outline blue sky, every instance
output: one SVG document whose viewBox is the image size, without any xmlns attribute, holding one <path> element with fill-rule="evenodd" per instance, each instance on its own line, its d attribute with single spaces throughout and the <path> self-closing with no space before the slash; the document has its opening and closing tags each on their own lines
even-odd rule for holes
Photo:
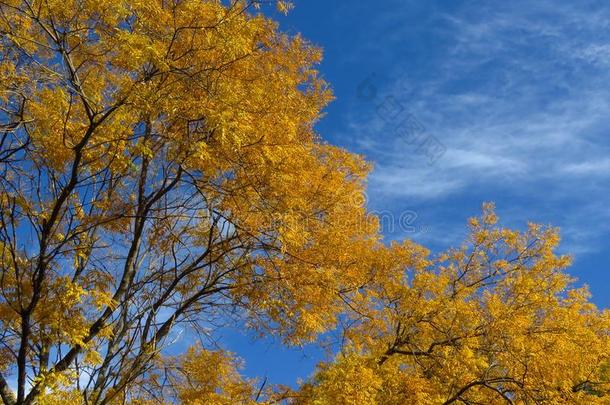
<svg viewBox="0 0 610 405">
<path fill-rule="evenodd" d="M 324 139 L 366 156 L 376 166 L 369 179 L 368 200 L 371 209 L 396 220 L 383 226 L 387 239 L 412 238 L 437 251 L 460 243 L 465 234 L 465 219 L 478 214 L 483 201 L 494 201 L 504 225 L 521 228 L 529 221 L 561 227 L 562 251 L 574 254 L 575 262 L 570 272 L 589 287 L 598 306 L 610 307 L 610 275 L 607 270 L 610 254 L 610 4 L 602 1 L 395 1 L 301 0 L 287 17 L 276 16 L 283 31 L 300 34 L 325 49 L 325 59 L 320 67 L 323 77 L 332 84 L 336 97 L 317 128 Z M 226 342 L 245 358 L 247 375 L 268 375 L 273 382 L 289 383 L 310 374 L 321 353 L 314 348 L 287 350 L 272 342 L 228 336 Z M 444 153 L 430 165 L 431 159 L 397 130 L 407 118 L 417 120 L 426 136 L 443 146 Z M 402 214 L 408 226 L 397 223 Z"/>
</svg>

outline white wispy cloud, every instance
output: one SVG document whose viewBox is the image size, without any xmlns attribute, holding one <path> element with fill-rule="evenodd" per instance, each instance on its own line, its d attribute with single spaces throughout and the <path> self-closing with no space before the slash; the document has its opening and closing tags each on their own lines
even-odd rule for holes
<svg viewBox="0 0 610 405">
<path fill-rule="evenodd" d="M 378 85 L 376 99 L 362 102 L 364 106 L 354 112 L 349 127 L 349 136 L 356 148 L 376 163 L 369 184 L 369 191 L 386 204 L 407 199 L 426 207 L 474 195 L 485 201 L 488 196 L 505 195 L 523 204 L 519 217 L 529 217 L 565 206 L 565 212 L 556 212 L 567 243 L 580 252 L 591 249 L 590 242 L 610 229 L 598 221 L 587 220 L 581 209 L 594 210 L 598 218 L 610 218 L 610 194 L 600 196 L 600 182 L 610 176 L 610 91 L 610 72 L 606 72 L 610 59 L 610 8 L 600 8 L 595 4 L 541 1 L 537 2 L 514 2 L 458 9 L 453 14 L 442 14 L 439 27 L 430 27 L 431 35 L 442 41 L 426 66 L 431 71 L 415 74 L 399 64 L 388 69 L 389 82 Z M 432 135 L 446 146 L 446 152 L 432 166 L 415 147 L 396 136 L 395 127 L 400 124 L 400 118 L 390 119 L 379 112 L 379 107 L 388 97 L 398 100 L 405 113 L 412 113 L 425 127 L 426 133 Z M 400 41 L 402 31 L 399 25 L 390 37 Z M 586 202 L 593 195 L 606 200 L 593 204 Z"/>
<path fill-rule="evenodd" d="M 584 161 L 577 163 L 571 163 L 561 168 L 566 174 L 575 175 L 582 176 L 580 175 L 595 176 L 601 176 L 605 177 L 610 176 L 610 158 L 605 158 L 591 161 Z"/>
</svg>

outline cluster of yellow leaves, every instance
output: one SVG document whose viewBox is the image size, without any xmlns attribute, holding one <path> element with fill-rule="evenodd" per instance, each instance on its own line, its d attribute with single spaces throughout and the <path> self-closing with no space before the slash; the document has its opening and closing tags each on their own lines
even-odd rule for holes
<svg viewBox="0 0 610 405">
<path fill-rule="evenodd" d="M 133 392 L 129 399 L 131 404 L 138 405 L 159 404 L 159 398 L 151 397 L 151 392 L 163 396 L 161 403 L 179 403 L 193 405 L 271 404 L 274 398 L 280 398 L 264 385 L 256 386 L 258 382 L 252 379 L 246 379 L 240 375 L 241 361 L 232 353 L 221 350 L 203 350 L 199 345 L 191 346 L 183 355 L 172 357 L 163 357 L 157 360 L 159 372 L 151 375 L 142 385 L 145 389 Z"/>
<path fill-rule="evenodd" d="M 45 387 L 44 394 L 40 396 L 39 401 L 40 405 L 80 405 L 84 403 L 82 396 L 78 390 L 74 388 L 74 380 L 78 377 L 72 373 L 64 373 L 44 372 L 37 376 L 35 381 Z"/>
<path fill-rule="evenodd" d="M 231 354 L 220 351 L 209 351 L 196 348 L 190 348 L 181 360 L 181 372 L 186 377 L 176 382 L 178 397 L 182 403 L 196 405 L 225 405 L 237 403 L 253 403 L 254 388 L 252 382 L 242 379 L 238 372 L 239 363 Z"/>
<path fill-rule="evenodd" d="M 300 403 L 302 398 L 313 399 L 312 404 L 334 404 L 357 405 L 374 403 L 384 382 L 382 377 L 376 371 L 376 366 L 370 366 L 370 361 L 354 353 L 350 353 L 338 359 L 336 363 L 331 365 L 321 365 L 315 377 L 313 385 L 305 385 L 302 389 L 299 396 L 295 403 Z"/>
<path fill-rule="evenodd" d="M 327 404 L 348 402 L 336 399 L 352 388 L 367 395 L 357 403 L 368 404 L 420 403 L 427 404 L 470 402 L 475 403 L 572 403 L 576 404 L 607 403 L 610 381 L 607 365 L 610 358 L 609 317 L 607 311 L 599 311 L 590 303 L 587 289 L 570 287 L 571 279 L 563 271 L 570 259 L 552 253 L 559 241 L 556 231 L 531 224 L 524 233 L 497 227 L 492 205 L 486 205 L 483 218 L 470 220 L 471 232 L 468 242 L 462 248 L 450 251 L 433 262 L 426 258 L 426 251 L 407 245 L 412 255 L 382 265 L 370 287 L 369 311 L 357 314 L 358 325 L 348 333 L 351 348 L 334 363 L 323 365 L 312 381 L 303 387 L 304 403 Z M 362 380 L 370 380 L 372 392 L 362 390 Z M 340 385 L 354 383 L 354 387 L 347 388 Z"/>
</svg>

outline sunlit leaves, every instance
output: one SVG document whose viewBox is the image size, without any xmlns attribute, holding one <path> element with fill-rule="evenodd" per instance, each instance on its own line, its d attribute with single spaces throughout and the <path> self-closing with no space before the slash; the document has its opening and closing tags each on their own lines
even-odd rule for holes
<svg viewBox="0 0 610 405">
<path fill-rule="evenodd" d="M 469 241 L 458 249 L 450 250 L 431 263 L 415 246 L 408 246 L 411 256 L 393 256 L 395 262 L 379 263 L 383 270 L 371 281 L 367 317 L 362 317 L 363 310 L 353 314 L 355 322 L 348 334 L 349 339 L 347 355 L 342 355 L 333 363 L 322 365 L 313 380 L 302 387 L 303 399 L 299 403 L 336 403 L 336 397 L 349 388 L 339 387 L 330 376 L 348 373 L 340 381 L 353 381 L 356 387 L 365 367 L 375 391 L 363 402 L 372 404 L 415 403 L 429 404 L 469 402 L 476 403 L 605 403 L 610 384 L 607 374 L 608 350 L 608 313 L 595 308 L 586 289 L 573 287 L 571 278 L 563 272 L 570 259 L 553 253 L 559 241 L 556 230 L 530 224 L 524 233 L 499 227 L 491 205 L 485 205 L 483 217 L 471 219 Z M 347 365 L 356 363 L 358 368 Z"/>
<path fill-rule="evenodd" d="M 62 401 L 61 388 L 71 396 L 75 389 L 99 402 L 138 401 L 139 383 L 145 384 L 176 324 L 200 330 L 208 323 L 235 319 L 263 333 L 275 333 L 291 344 L 303 343 L 334 327 L 347 299 L 364 305 L 358 289 L 372 275 L 368 264 L 380 249 L 377 222 L 360 203 L 368 167 L 362 158 L 321 142 L 313 127 L 332 94 L 315 69 L 322 52 L 300 37 L 279 33 L 276 23 L 251 7 L 265 2 L 77 0 L 0 2 L 1 54 L 0 119 L 9 132 L 0 155 L 3 173 L 0 183 L 1 241 L 3 245 L 0 321 L 7 332 L 1 343 L 9 349 L 7 373 L 18 376 L 18 402 L 32 403 L 45 394 L 47 401 Z M 228 364 L 217 385 L 199 401 L 232 401 L 237 394 L 215 399 L 216 392 L 238 378 L 232 362 L 204 350 L 188 355 Z M 201 373 L 200 386 L 218 370 L 197 369 L 194 363 L 188 373 Z M 288 12 L 291 2 L 274 2 L 280 12 Z"/>
<path fill-rule="evenodd" d="M 491 205 L 485 205 L 483 217 L 469 221 L 470 234 L 464 245 L 436 256 L 412 241 L 382 243 L 378 221 L 362 204 L 368 165 L 363 158 L 322 142 L 313 128 L 332 95 L 316 70 L 322 52 L 302 38 L 279 33 L 277 24 L 256 10 L 264 1 L 0 0 L 0 271 L 0 383 L 17 376 L 17 403 L 160 403 L 165 397 L 191 404 L 227 404 L 291 398 L 295 402 L 372 404 L 465 402 L 476 403 L 593 403 L 608 391 L 608 316 L 591 305 L 586 289 L 574 288 L 564 270 L 571 260 L 554 253 L 559 241 L 556 231 L 532 224 L 522 233 L 500 227 Z M 263 382 L 241 378 L 237 358 L 218 347 L 196 346 L 178 357 L 167 356 L 163 349 L 183 332 L 214 339 L 216 328 L 236 321 L 263 334 L 271 332 L 290 344 L 310 342 L 339 326 L 344 350 L 297 393 L 265 387 Z M 281 13 L 290 10 L 291 2 L 273 1 Z"/>
</svg>

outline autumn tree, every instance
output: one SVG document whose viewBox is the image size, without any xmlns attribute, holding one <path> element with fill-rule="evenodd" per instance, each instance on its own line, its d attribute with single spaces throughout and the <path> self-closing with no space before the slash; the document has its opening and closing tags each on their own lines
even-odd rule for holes
<svg viewBox="0 0 610 405">
<path fill-rule="evenodd" d="M 346 332 L 348 342 L 334 362 L 320 364 L 317 373 L 294 395 L 293 404 L 606 404 L 610 402 L 610 313 L 598 310 L 590 301 L 587 289 L 574 287 L 572 279 L 563 271 L 571 260 L 554 252 L 559 240 L 556 230 L 532 224 L 523 233 L 499 227 L 491 205 L 486 205 L 483 217 L 470 220 L 470 236 L 463 246 L 432 258 L 428 251 L 410 242 L 395 244 L 377 255 L 375 279 L 366 286 L 366 295 L 352 305 L 351 326 Z"/>
<path fill-rule="evenodd" d="M 564 270 L 570 260 L 553 252 L 558 242 L 556 231 L 532 225 L 523 233 L 500 228 L 489 206 L 482 218 L 471 221 L 471 236 L 465 245 L 437 257 L 412 241 L 383 245 L 376 220 L 361 204 L 368 165 L 359 157 L 321 141 L 312 128 L 332 94 L 315 70 L 321 52 L 298 36 L 282 35 L 275 23 L 258 11 L 264 1 L 170 0 L 0 0 L 0 396 L 4 404 L 241 404 L 291 402 L 296 404 L 607 403 L 608 382 L 609 315 L 591 305 L 586 289 L 574 287 Z M 163 350 L 178 328 L 203 338 L 230 321 L 282 338 L 286 344 L 299 344 L 336 329 L 344 343 L 336 360 L 321 365 L 315 375 L 295 393 L 239 375 L 240 358 L 202 339 L 183 354 Z M 274 1 L 281 12 L 291 7 L 287 2 Z"/>
<path fill-rule="evenodd" d="M 177 369 L 160 352 L 179 324 L 199 333 L 234 318 L 264 333 L 276 333 L 289 343 L 303 342 L 334 326 L 346 297 L 361 285 L 368 269 L 359 262 L 378 242 L 377 225 L 360 204 L 367 165 L 358 157 L 320 141 L 312 128 L 332 94 L 314 69 L 321 52 L 299 37 L 280 34 L 275 23 L 258 12 L 261 1 L 162 0 L 0 0 L 0 394 L 5 404 L 60 403 L 104 404 L 134 402 L 155 396 L 142 390 L 159 382 L 157 371 L 167 372 L 166 388 L 184 401 L 200 394 L 199 403 L 227 403 L 259 394 L 237 375 L 235 359 L 210 347 L 192 349 Z M 215 361 L 218 376 L 200 365 Z M 290 6 L 278 1 L 280 11 Z"/>
</svg>

